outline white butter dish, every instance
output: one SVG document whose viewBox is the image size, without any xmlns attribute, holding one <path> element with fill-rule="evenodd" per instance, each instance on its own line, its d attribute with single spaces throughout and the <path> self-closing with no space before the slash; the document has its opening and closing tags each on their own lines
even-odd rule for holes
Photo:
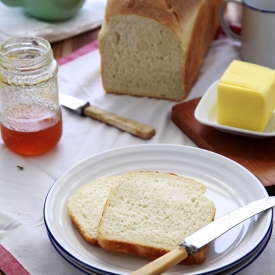
<svg viewBox="0 0 275 275">
<path fill-rule="evenodd" d="M 260 132 L 253 131 L 222 125 L 217 123 L 217 87 L 219 80 L 217 80 L 210 86 L 198 104 L 194 113 L 196 120 L 205 125 L 210 126 L 222 131 L 234 134 L 255 137 L 270 137 L 275 136 L 275 111 L 273 114 L 264 131 Z"/>
</svg>

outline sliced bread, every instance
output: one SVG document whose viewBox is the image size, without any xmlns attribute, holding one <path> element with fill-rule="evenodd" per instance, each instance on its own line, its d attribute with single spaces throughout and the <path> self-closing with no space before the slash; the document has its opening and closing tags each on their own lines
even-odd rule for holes
<svg viewBox="0 0 275 275">
<path fill-rule="evenodd" d="M 69 198 L 67 206 L 68 206 L 69 213 L 74 224 L 77 229 L 82 237 L 88 242 L 94 245 L 98 245 L 97 238 L 97 233 L 98 227 L 107 198 L 108 198 L 111 187 L 116 183 L 119 176 L 109 176 L 102 178 L 98 179 L 80 188 L 73 196 Z"/>
<path fill-rule="evenodd" d="M 130 172 L 121 176 L 117 184 L 112 187 L 109 197 L 105 206 L 102 218 L 99 225 L 97 238 L 100 246 L 105 249 L 113 251 L 118 251 L 130 254 L 137 255 L 153 259 L 157 258 L 172 250 L 182 243 L 186 237 L 213 221 L 215 213 L 215 205 L 204 195 L 206 188 L 203 184 L 191 179 L 168 173 L 161 173 L 149 171 L 139 172 Z M 203 263 L 206 257 L 207 245 L 199 251 L 182 262 L 184 264 L 199 264 Z"/>
</svg>

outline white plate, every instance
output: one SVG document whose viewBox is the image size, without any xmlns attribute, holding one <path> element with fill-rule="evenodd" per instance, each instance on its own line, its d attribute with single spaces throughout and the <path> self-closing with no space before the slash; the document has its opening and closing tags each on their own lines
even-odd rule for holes
<svg viewBox="0 0 275 275">
<path fill-rule="evenodd" d="M 268 196 L 267 192 L 257 178 L 242 166 L 220 155 L 202 149 L 177 145 L 154 144 L 156 145 L 139 145 L 120 148 L 107 151 L 84 160 L 67 171 L 54 183 L 47 196 L 44 207 L 44 218 L 47 229 L 51 237 L 66 254 L 90 269 L 103 274 L 128 274 L 146 264 L 148 260 L 142 258 L 120 253 L 112 253 L 91 245 L 84 241 L 71 222 L 66 205 L 69 198 L 82 186 L 98 178 L 109 175 L 120 174 L 128 171 L 139 170 L 156 170 L 164 172 L 171 172 L 197 179 L 204 183 L 207 188 L 206 196 L 216 204 L 216 218 L 252 201 Z M 205 274 L 223 270 L 235 265 L 258 246 L 265 237 L 272 222 L 272 210 L 253 217 L 223 235 L 210 243 L 206 261 L 203 265 L 195 266 L 185 266 L 179 265 L 171 269 L 167 274 Z"/>
<path fill-rule="evenodd" d="M 218 80 L 212 84 L 201 99 L 195 110 L 195 116 L 196 120 L 203 124 L 213 127 L 221 131 L 227 132 L 240 135 L 255 137 L 270 137 L 275 136 L 275 111 L 263 132 L 257 132 L 228 126 L 222 125 L 217 123 L 217 87 L 219 80 Z"/>
<path fill-rule="evenodd" d="M 253 251 L 244 259 L 239 263 L 221 272 L 213 273 L 211 274 L 222 275 L 226 275 L 235 274 L 246 268 L 248 266 L 255 260 L 256 260 L 263 251 L 268 243 L 270 239 L 272 232 L 272 223 L 265 237 L 255 250 Z M 88 275 L 98 275 L 101 273 L 97 273 L 91 270 L 87 267 L 83 266 L 77 261 L 72 258 L 63 251 L 58 245 L 51 237 L 49 234 L 49 238 L 53 246 L 60 255 L 69 263 L 79 270 Z"/>
</svg>

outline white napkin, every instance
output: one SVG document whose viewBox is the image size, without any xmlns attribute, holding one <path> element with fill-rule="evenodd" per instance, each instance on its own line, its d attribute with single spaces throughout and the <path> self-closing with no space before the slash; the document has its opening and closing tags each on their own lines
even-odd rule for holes
<svg viewBox="0 0 275 275">
<path fill-rule="evenodd" d="M 76 16 L 68 20 L 59 22 L 49 22 L 41 21 L 27 15 L 22 7 L 9 7 L 0 2 L 0 43 L 11 37 L 18 36 L 37 36 L 45 38 L 50 42 L 53 42 L 65 39 L 95 28 L 101 25 L 104 15 L 106 0 L 86 0 L 83 6 Z"/>
</svg>

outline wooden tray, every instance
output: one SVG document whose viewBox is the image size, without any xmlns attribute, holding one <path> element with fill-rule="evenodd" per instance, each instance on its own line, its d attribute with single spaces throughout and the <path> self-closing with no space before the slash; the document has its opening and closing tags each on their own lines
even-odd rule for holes
<svg viewBox="0 0 275 275">
<path fill-rule="evenodd" d="M 275 137 L 262 138 L 248 137 L 231 134 L 223 132 L 211 127 L 202 124 L 195 119 L 194 114 L 197 105 L 201 98 L 197 98 L 192 100 L 175 105 L 172 109 L 172 120 L 198 147 L 221 154 L 237 162 L 248 169 L 250 171 L 258 178 L 266 189 L 270 196 L 275 196 Z"/>
</svg>

